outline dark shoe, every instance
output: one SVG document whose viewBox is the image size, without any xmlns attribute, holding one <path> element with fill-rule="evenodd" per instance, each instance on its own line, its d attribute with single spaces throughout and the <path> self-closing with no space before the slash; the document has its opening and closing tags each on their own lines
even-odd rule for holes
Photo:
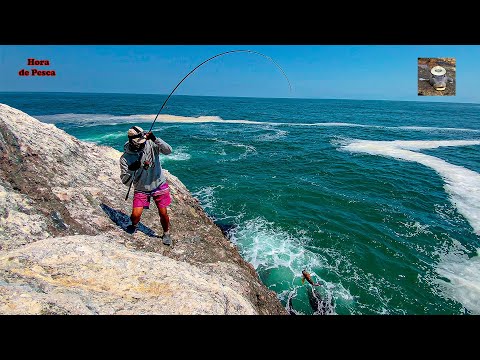
<svg viewBox="0 0 480 360">
<path fill-rule="evenodd" d="M 130 234 L 134 234 L 136 231 L 138 227 L 138 225 L 133 226 L 135 225 L 130 224 L 130 225 L 127 226 L 126 231 L 126 232 Z"/>
<path fill-rule="evenodd" d="M 164 234 L 163 237 L 163 244 L 165 245 L 169 245 L 169 247 L 172 243 L 172 242 L 171 238 L 169 234 Z"/>
</svg>

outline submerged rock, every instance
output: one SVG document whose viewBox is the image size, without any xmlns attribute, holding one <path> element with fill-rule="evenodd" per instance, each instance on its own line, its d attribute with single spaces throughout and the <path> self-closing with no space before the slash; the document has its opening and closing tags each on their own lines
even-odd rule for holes
<svg viewBox="0 0 480 360">
<path fill-rule="evenodd" d="M 252 265 L 243 260 L 235 247 L 207 215 L 180 180 L 165 170 L 172 194 L 172 203 L 169 208 L 173 246 L 164 246 L 161 241 L 162 230 L 155 205 L 144 212 L 138 231 L 133 236 L 125 232 L 131 209 L 131 198 L 124 200 L 127 189 L 120 181 L 118 164 L 121 153 L 112 148 L 79 141 L 53 125 L 43 123 L 16 109 L 0 103 L 0 314 L 288 314 L 275 294 L 263 285 Z"/>
</svg>

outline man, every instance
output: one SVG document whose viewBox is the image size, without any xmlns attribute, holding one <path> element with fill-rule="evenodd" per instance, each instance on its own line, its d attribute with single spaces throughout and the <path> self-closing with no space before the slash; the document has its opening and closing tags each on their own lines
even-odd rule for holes
<svg viewBox="0 0 480 360">
<path fill-rule="evenodd" d="M 148 209 L 150 205 L 150 199 L 153 198 L 157 207 L 159 212 L 161 225 L 163 230 L 163 244 L 167 245 L 171 245 L 170 228 L 170 223 L 167 211 L 167 207 L 171 202 L 169 187 L 162 169 L 159 158 L 160 153 L 167 155 L 172 152 L 171 146 L 161 139 L 156 137 L 151 131 L 146 134 L 141 127 L 134 126 L 128 130 L 128 141 L 124 146 L 124 152 L 120 159 L 121 177 L 122 182 L 128 187 L 133 180 L 134 194 L 131 218 L 131 225 L 127 226 L 127 231 L 131 233 L 135 232 L 141 217 L 143 209 Z"/>
</svg>

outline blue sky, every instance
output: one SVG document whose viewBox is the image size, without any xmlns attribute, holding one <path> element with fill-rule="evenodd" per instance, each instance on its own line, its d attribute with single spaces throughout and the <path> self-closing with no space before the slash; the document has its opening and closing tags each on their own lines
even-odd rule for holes
<svg viewBox="0 0 480 360">
<path fill-rule="evenodd" d="M 180 85 L 174 94 L 183 95 L 300 98 L 324 98 L 431 101 L 480 102 L 480 72 L 477 67 L 480 62 L 480 46 L 474 45 L 431 46 L 423 45 L 244 45 L 119 45 L 0 45 L 0 91 L 92 92 L 169 94 L 181 79 L 199 63 L 221 52 L 237 49 L 247 49 L 260 52 L 271 58 L 283 69 L 293 87 L 291 92 L 283 74 L 273 63 L 264 57 L 250 53 L 234 53 L 216 58 L 198 69 Z M 457 84 L 456 96 L 417 97 L 417 57 L 456 57 L 457 68 L 456 75 Z M 30 69 L 56 70 L 56 77 L 20 77 L 17 72 L 23 68 Z M 47 67 L 27 67 L 27 58 L 46 59 L 52 63 Z"/>
</svg>

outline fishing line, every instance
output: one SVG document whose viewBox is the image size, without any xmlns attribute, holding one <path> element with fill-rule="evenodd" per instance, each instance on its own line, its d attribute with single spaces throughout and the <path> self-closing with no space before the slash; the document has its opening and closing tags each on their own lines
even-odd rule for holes
<svg viewBox="0 0 480 360">
<path fill-rule="evenodd" d="M 166 104 L 169 99 L 184 80 L 190 76 L 194 72 L 203 65 L 212 60 L 218 57 L 228 54 L 233 53 L 244 52 L 256 54 L 266 58 L 274 63 L 280 70 L 285 77 L 287 81 L 289 86 L 290 92 L 292 91 L 291 85 L 289 80 L 283 69 L 270 57 L 262 53 L 256 51 L 243 49 L 238 49 L 236 50 L 232 50 L 220 53 L 216 55 L 209 58 L 198 65 L 194 68 L 186 75 L 184 77 L 175 87 L 168 96 L 162 105 L 160 109 L 154 119 L 151 125 L 149 132 L 153 129 L 155 123 L 160 113 Z M 125 200 L 127 200 L 134 180 L 135 179 L 137 170 L 133 174 L 132 182 L 130 184 Z M 142 169 L 139 176 L 143 173 L 143 167 Z"/>
<path fill-rule="evenodd" d="M 198 65 L 193 69 L 179 82 L 168 96 L 157 114 L 151 126 L 149 131 L 151 131 L 160 113 L 171 96 L 184 80 L 200 67 L 206 63 L 218 57 L 231 53 L 243 52 L 254 53 L 262 56 L 272 61 L 280 70 L 285 77 L 287 81 L 289 86 L 290 92 L 292 91 L 290 82 L 287 76 L 281 67 L 270 57 L 262 53 L 250 50 L 233 50 L 220 53 L 204 61 Z"/>
</svg>

